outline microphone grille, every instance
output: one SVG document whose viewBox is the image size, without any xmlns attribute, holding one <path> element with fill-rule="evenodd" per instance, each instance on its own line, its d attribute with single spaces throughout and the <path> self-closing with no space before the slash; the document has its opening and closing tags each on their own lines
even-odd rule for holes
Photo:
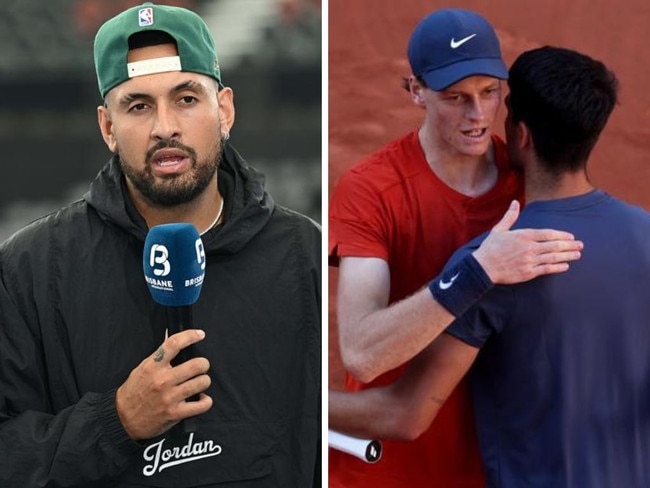
<svg viewBox="0 0 650 488">
<path fill-rule="evenodd" d="M 184 306 L 194 304 L 199 297 L 205 273 L 205 253 L 199 233 L 193 225 L 184 223 L 173 223 L 155 226 L 150 229 L 146 238 L 143 254 L 143 268 L 145 279 L 152 297 L 156 302 L 166 306 Z"/>
</svg>

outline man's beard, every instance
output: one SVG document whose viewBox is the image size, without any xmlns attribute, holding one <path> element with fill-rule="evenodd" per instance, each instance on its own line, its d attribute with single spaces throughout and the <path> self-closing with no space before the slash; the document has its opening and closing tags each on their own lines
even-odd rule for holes
<svg viewBox="0 0 650 488">
<path fill-rule="evenodd" d="M 145 158 L 146 164 L 144 170 L 138 170 L 123 159 L 122 154 L 118 151 L 120 166 L 126 177 L 142 196 L 154 206 L 168 208 L 184 204 L 192 201 L 204 191 L 210 183 L 221 161 L 221 143 L 216 146 L 216 155 L 199 164 L 196 153 L 193 149 L 174 140 L 160 141 L 147 152 Z M 189 156 L 191 163 L 191 172 L 180 175 L 169 175 L 161 179 L 154 176 L 152 170 L 152 159 L 155 152 L 167 148 L 173 148 L 182 150 Z"/>
</svg>

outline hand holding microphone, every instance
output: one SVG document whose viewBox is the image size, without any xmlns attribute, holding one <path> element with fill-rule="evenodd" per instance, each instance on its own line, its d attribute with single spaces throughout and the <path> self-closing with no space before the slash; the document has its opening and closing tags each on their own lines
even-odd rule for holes
<svg viewBox="0 0 650 488">
<path fill-rule="evenodd" d="M 203 392 L 210 386 L 211 380 L 207 373 L 210 366 L 206 358 L 193 358 L 174 367 L 171 362 L 183 349 L 202 340 L 206 336 L 202 330 L 190 329 L 168 337 L 156 351 L 140 363 L 130 374 L 127 380 L 117 389 L 115 402 L 119 418 L 129 436 L 135 440 L 149 439 L 165 432 L 182 420 L 204 413 L 212 407 L 213 400 Z M 187 397 L 200 394 L 198 401 L 186 401 Z"/>
<path fill-rule="evenodd" d="M 182 420 L 206 412 L 212 405 L 212 399 L 203 392 L 210 386 L 211 381 L 207 373 L 210 366 L 208 360 L 191 354 L 191 346 L 205 338 L 205 332 L 192 328 L 191 305 L 198 299 L 205 271 L 205 255 L 200 237 L 195 228 L 189 224 L 166 224 L 151 228 L 145 243 L 143 261 L 145 279 L 154 300 L 167 308 L 168 324 L 168 335 L 160 347 L 132 371 L 127 380 L 116 392 L 116 405 L 119 417 L 128 434 L 135 440 L 147 439 L 163 433 Z"/>
</svg>

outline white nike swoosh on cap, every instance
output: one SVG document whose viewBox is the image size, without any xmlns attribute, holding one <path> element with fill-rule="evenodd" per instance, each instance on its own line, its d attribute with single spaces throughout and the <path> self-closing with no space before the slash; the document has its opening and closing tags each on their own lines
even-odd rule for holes
<svg viewBox="0 0 650 488">
<path fill-rule="evenodd" d="M 456 42 L 454 38 L 452 38 L 450 42 L 450 46 L 453 50 L 457 48 L 477 35 L 476 33 L 473 34 L 457 41 Z"/>
</svg>

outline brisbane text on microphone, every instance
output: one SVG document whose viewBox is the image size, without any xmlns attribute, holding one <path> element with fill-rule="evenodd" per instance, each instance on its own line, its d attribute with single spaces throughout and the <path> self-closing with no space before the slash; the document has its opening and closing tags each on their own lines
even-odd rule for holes
<svg viewBox="0 0 650 488">
<path fill-rule="evenodd" d="M 185 287 L 197 286 L 197 287 L 202 285 L 205 275 L 204 273 L 196 277 L 185 280 Z"/>
<path fill-rule="evenodd" d="M 163 290 L 173 291 L 173 284 L 172 280 L 161 280 L 149 277 L 145 275 L 145 279 L 147 283 L 149 283 L 152 287 L 156 289 Z"/>
<path fill-rule="evenodd" d="M 163 280 L 152 278 L 146 275 L 145 277 L 146 282 L 150 284 L 154 288 L 160 290 L 169 291 L 174 292 L 173 280 Z M 201 286 L 203 282 L 205 274 L 202 274 L 198 276 L 190 279 L 186 279 L 184 283 L 185 288 L 192 287 L 192 286 L 197 287 Z"/>
</svg>

